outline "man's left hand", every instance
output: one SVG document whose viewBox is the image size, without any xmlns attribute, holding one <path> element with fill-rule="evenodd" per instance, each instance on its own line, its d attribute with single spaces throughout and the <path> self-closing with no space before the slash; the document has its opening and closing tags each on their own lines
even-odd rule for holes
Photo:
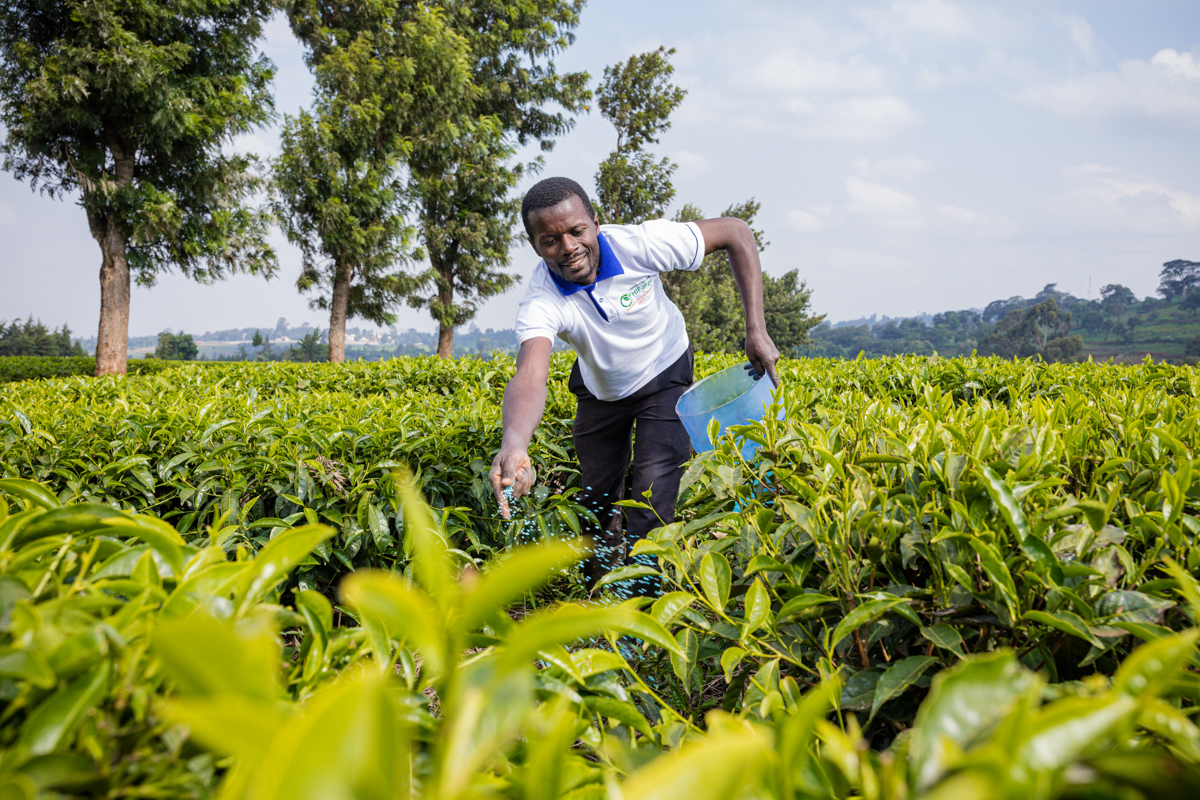
<svg viewBox="0 0 1200 800">
<path fill-rule="evenodd" d="M 764 331 L 747 335 L 745 346 L 746 355 L 749 363 L 755 371 L 756 379 L 760 378 L 765 374 L 769 375 L 774 385 L 779 387 L 779 382 L 776 372 L 776 364 L 780 357 L 779 352 L 768 334 Z"/>
</svg>

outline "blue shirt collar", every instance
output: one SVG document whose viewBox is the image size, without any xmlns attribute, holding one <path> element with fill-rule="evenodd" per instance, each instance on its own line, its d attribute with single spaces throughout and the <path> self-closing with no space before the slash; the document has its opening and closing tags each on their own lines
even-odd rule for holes
<svg viewBox="0 0 1200 800">
<path fill-rule="evenodd" d="M 563 296 L 569 296 L 580 290 L 592 291 L 596 283 L 623 274 L 623 268 L 608 243 L 603 233 L 598 233 L 600 261 L 594 283 L 586 286 L 565 280 L 546 267 L 549 274 Z"/>
</svg>

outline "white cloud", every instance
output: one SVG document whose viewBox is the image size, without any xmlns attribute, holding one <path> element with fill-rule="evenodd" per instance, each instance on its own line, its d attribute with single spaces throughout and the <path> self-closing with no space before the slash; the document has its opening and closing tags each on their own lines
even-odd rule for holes
<svg viewBox="0 0 1200 800">
<path fill-rule="evenodd" d="M 898 23 L 916 31 L 954 38 L 962 36 L 970 32 L 971 22 L 962 6 L 943 0 L 899 0 L 891 5 L 891 17 Z"/>
<path fill-rule="evenodd" d="M 13 207 L 11 205 L 4 203 L 0 203 L 0 226 L 6 226 L 16 222 L 16 217 Z"/>
<path fill-rule="evenodd" d="M 973 25 L 965 6 L 945 0 L 897 0 L 885 8 L 857 8 L 851 13 L 872 28 L 890 35 L 902 35 L 909 32 L 952 39 L 962 37 L 971 32 Z"/>
<path fill-rule="evenodd" d="M 787 212 L 786 218 L 790 227 L 801 232 L 814 232 L 819 230 L 823 227 L 820 218 L 812 212 L 800 209 L 793 209 Z"/>
<path fill-rule="evenodd" d="M 770 53 L 750 69 L 748 77 L 751 85 L 761 90 L 778 92 L 816 94 L 877 92 L 885 88 L 887 81 L 886 69 L 858 54 L 842 60 L 820 59 L 808 54 L 799 54 L 790 50 L 777 50 Z"/>
<path fill-rule="evenodd" d="M 938 207 L 938 213 L 944 218 L 952 222 L 969 224 L 977 221 L 981 218 L 974 212 L 952 205 L 943 205 Z"/>
<path fill-rule="evenodd" d="M 1172 49 L 1162 49 L 1148 61 L 1129 59 L 1121 62 L 1115 71 L 1094 71 L 1077 78 L 1029 87 L 1017 97 L 1068 118 L 1100 118 L 1132 115 L 1175 118 L 1192 127 L 1200 127 L 1200 51 L 1180 53 Z"/>
<path fill-rule="evenodd" d="M 1200 81 L 1200 59 L 1194 57 L 1192 53 L 1180 53 L 1170 48 L 1159 51 L 1152 59 L 1151 63 L 1169 74 L 1193 81 Z"/>
<path fill-rule="evenodd" d="M 1028 41 L 1031 17 L 1006 3 L 953 2 L 949 0 L 897 0 L 891 3 L 851 9 L 851 15 L 859 20 L 877 37 L 887 42 L 891 47 L 913 55 L 938 47 L 974 47 L 980 45 L 1002 46 Z"/>
<path fill-rule="evenodd" d="M 1099 48 L 1092 27 L 1084 17 L 1074 14 L 1058 16 L 1058 21 L 1066 30 L 1070 39 L 1087 61 L 1093 64 L 1099 60 Z"/>
<path fill-rule="evenodd" d="M 842 207 L 843 212 L 856 218 L 852 221 L 842 217 L 850 225 L 841 227 L 861 232 L 864 226 L 870 224 L 864 217 L 885 229 L 912 235 L 972 241 L 1006 239 L 1017 233 L 1017 226 L 1005 217 L 991 216 L 952 204 L 927 205 L 914 196 L 892 186 L 852 175 L 845 179 L 845 188 L 850 201 Z M 829 219 L 821 219 L 822 227 L 834 227 Z"/>
<path fill-rule="evenodd" d="M 882 184 L 865 181 L 855 176 L 850 176 L 844 182 L 851 201 L 847 208 L 855 213 L 871 216 L 900 217 L 913 216 L 921 210 L 920 204 L 915 198 L 896 189 Z"/>
<path fill-rule="evenodd" d="M 877 160 L 871 160 L 860 156 L 855 162 L 855 167 L 860 176 L 872 180 L 903 180 L 915 178 L 928 173 L 932 169 L 932 165 L 927 161 L 913 156 L 903 156 Z"/>
<path fill-rule="evenodd" d="M 881 95 L 866 97 L 850 97 L 829 101 L 813 100 L 809 98 L 793 98 L 785 103 L 792 116 L 790 122 L 793 132 L 805 138 L 862 141 L 875 140 L 889 138 L 916 123 L 920 118 L 916 111 L 902 98 L 892 95 Z"/>
<path fill-rule="evenodd" d="M 1200 195 L 1181 189 L 1171 188 L 1161 183 L 1121 169 L 1094 163 L 1064 168 L 1062 174 L 1067 186 L 1068 195 L 1074 202 L 1076 212 L 1092 223 L 1110 230 L 1115 226 L 1135 232 L 1159 232 L 1167 230 L 1200 228 Z"/>
<path fill-rule="evenodd" d="M 945 88 L 964 84 L 975 78 L 973 71 L 960 64 L 948 65 L 939 65 L 927 63 L 923 63 L 916 66 L 915 84 L 918 89 L 925 92 L 932 92 Z"/>
<path fill-rule="evenodd" d="M 753 29 L 735 27 L 730 33 L 707 31 L 675 44 L 679 50 L 679 65 L 687 64 L 689 100 L 677 111 L 677 128 L 698 124 L 707 128 L 735 126 L 739 134 L 825 141 L 868 141 L 885 139 L 911 128 L 921 117 L 902 94 L 904 68 L 871 44 L 874 37 L 861 26 L 816 26 L 802 13 L 780 13 Z M 683 66 L 677 75 L 683 85 Z"/>
</svg>

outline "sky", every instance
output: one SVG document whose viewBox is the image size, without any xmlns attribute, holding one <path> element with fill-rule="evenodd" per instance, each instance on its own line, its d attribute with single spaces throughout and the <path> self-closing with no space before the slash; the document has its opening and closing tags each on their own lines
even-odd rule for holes
<svg viewBox="0 0 1200 800">
<path fill-rule="evenodd" d="M 1153 295 L 1164 261 L 1200 258 L 1200 4 L 1190 0 L 1125 0 L 1081 2 L 906 0 L 887 2 L 594 0 L 584 9 L 575 44 L 555 59 L 560 71 L 587 71 L 596 86 L 606 66 L 663 45 L 674 49 L 675 82 L 688 93 L 653 152 L 676 162 L 674 210 L 689 201 L 711 216 L 752 197 L 763 205 L 756 223 L 770 243 L 761 260 L 772 276 L 795 270 L 812 290 L 812 309 L 835 321 L 877 314 L 896 317 L 983 306 L 993 299 L 1034 295 L 1048 283 L 1081 297 L 1097 297 L 1101 286 L 1121 282 L 1140 296 Z M 67 322 L 78 335 L 93 336 L 98 322 L 100 253 L 79 206 L 35 194 L 7 173 L 0 173 L 0 320 L 35 316 L 53 327 Z M 327 327 L 327 316 L 296 291 L 300 254 L 275 232 L 280 268 L 273 281 L 242 275 L 207 287 L 170 274 L 132 293 L 130 335 L 272 325 L 280 318 Z M 616 144 L 613 127 L 593 111 L 557 142 L 539 177 L 564 174 L 591 188 L 597 165 Z M 262 49 L 276 65 L 276 111 L 294 113 L 308 103 L 311 80 L 285 21 L 271 22 Z M 525 287 L 523 283 L 481 308 L 478 327 L 509 328 Z M 235 143 L 269 158 L 278 150 L 278 128 L 273 125 Z M 511 270 L 526 279 L 538 260 L 522 237 L 512 251 Z M 427 312 L 403 308 L 396 327 L 434 330 Z"/>
</svg>

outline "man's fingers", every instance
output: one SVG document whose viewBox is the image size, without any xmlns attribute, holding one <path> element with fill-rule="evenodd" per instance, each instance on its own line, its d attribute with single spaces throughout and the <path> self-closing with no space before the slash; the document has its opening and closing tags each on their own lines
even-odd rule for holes
<svg viewBox="0 0 1200 800">
<path fill-rule="evenodd" d="M 507 500 L 504 495 L 505 484 L 502 465 L 498 462 L 494 464 L 489 476 L 493 491 L 498 503 L 502 518 L 506 520 L 510 518 L 510 509 Z M 508 483 L 512 484 L 512 479 L 509 479 Z"/>
<path fill-rule="evenodd" d="M 522 466 L 517 471 L 513 484 L 513 494 L 515 498 L 529 493 L 536 479 L 536 474 L 531 466 Z"/>
<path fill-rule="evenodd" d="M 498 502 L 499 508 L 502 518 L 506 520 L 510 518 L 510 511 L 507 500 L 504 495 L 504 491 L 500 484 L 499 476 L 496 476 L 492 482 L 495 496 Z"/>
</svg>

